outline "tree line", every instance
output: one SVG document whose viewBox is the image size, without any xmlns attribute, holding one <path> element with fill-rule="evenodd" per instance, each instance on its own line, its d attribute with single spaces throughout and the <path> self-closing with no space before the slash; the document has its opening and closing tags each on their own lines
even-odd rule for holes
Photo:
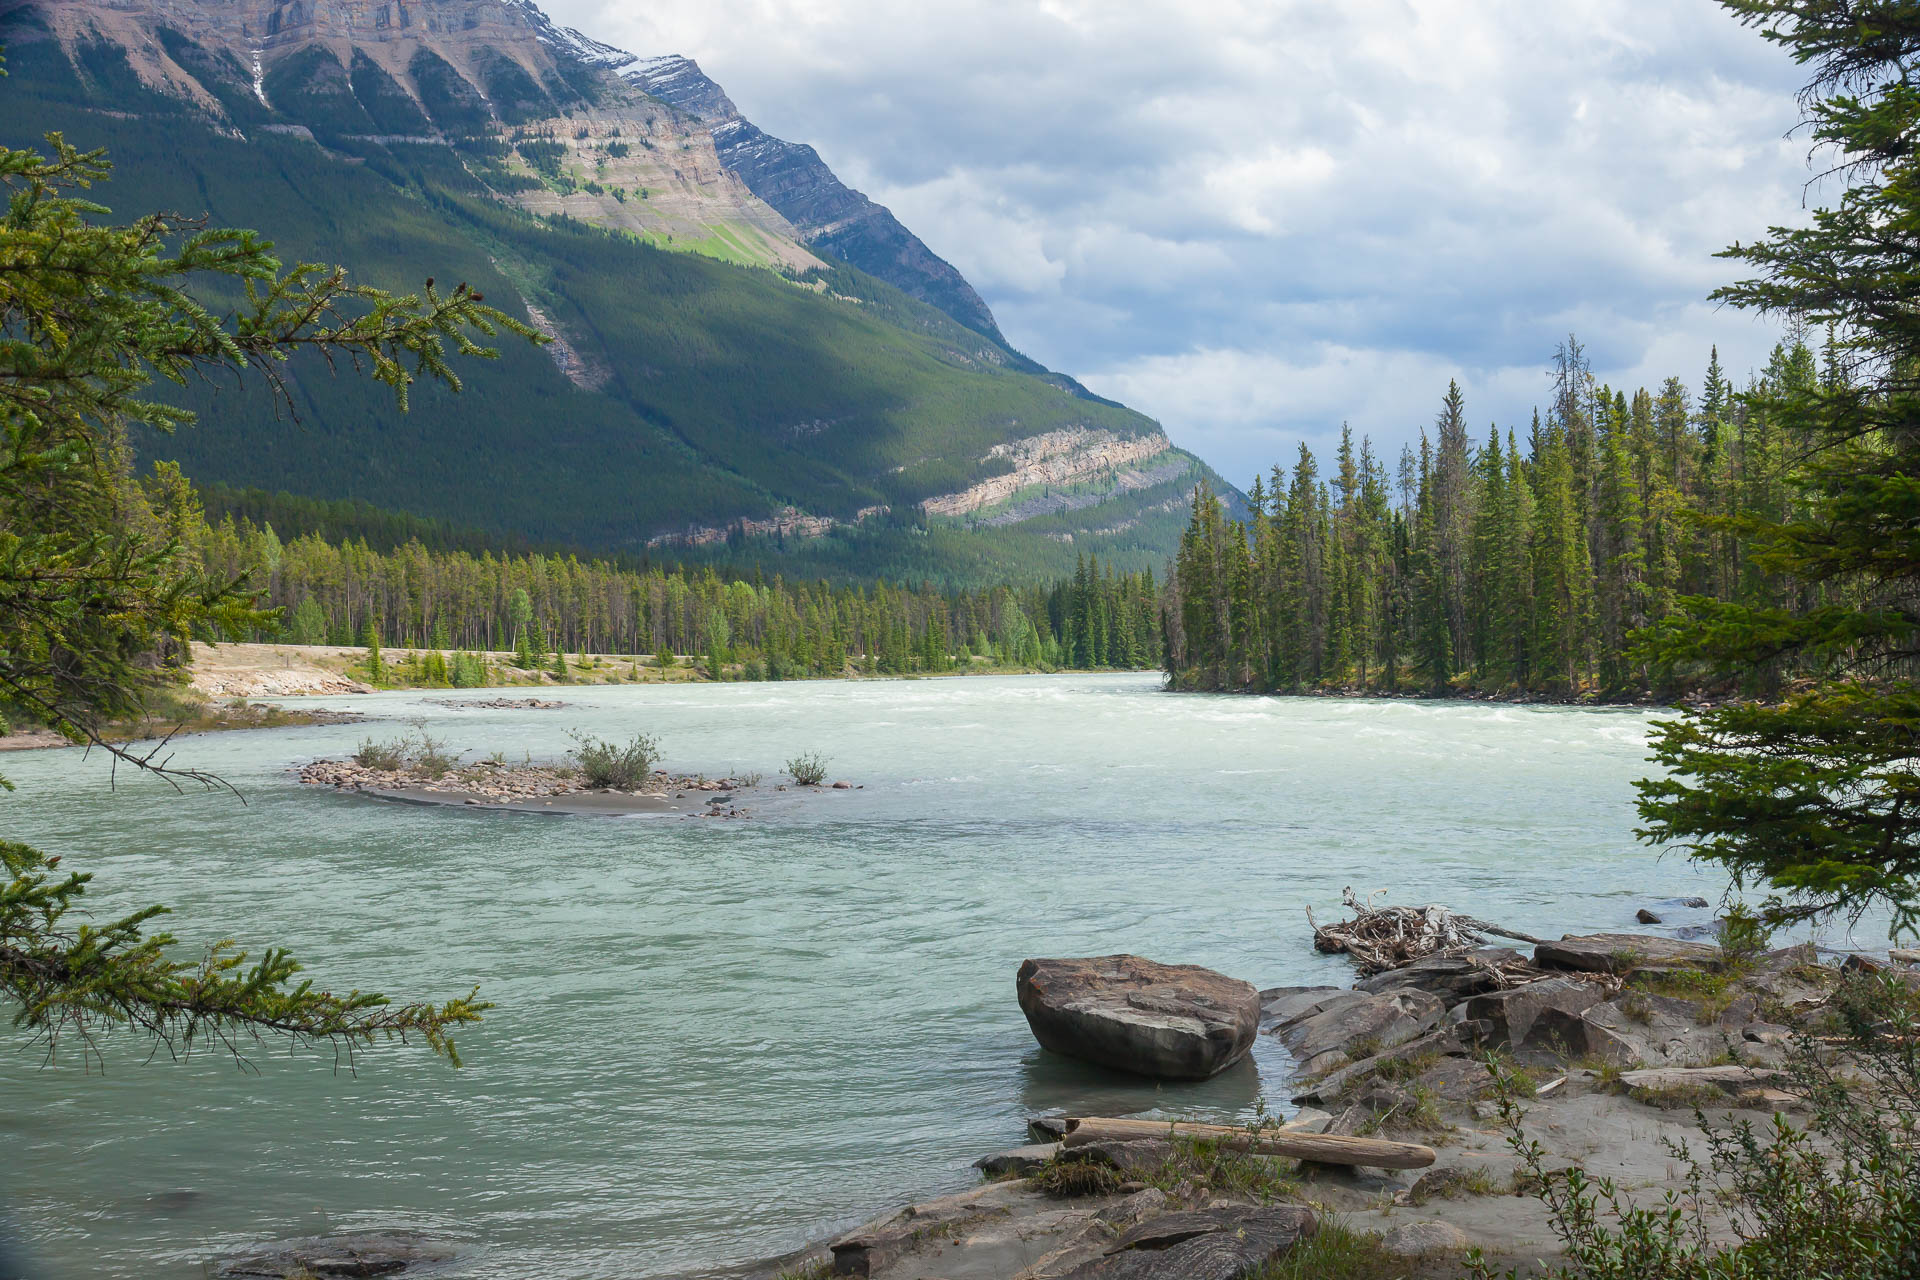
<svg viewBox="0 0 1920 1280">
<path fill-rule="evenodd" d="M 209 576 L 248 583 L 273 617 L 234 638 L 456 652 L 514 652 L 525 666 L 541 667 L 559 653 L 690 656 L 710 671 L 774 679 L 866 673 L 944 672 L 985 662 L 1022 669 L 1144 669 L 1159 665 L 1159 587 L 1152 572 L 1124 573 L 1084 556 L 1072 577 L 1051 584 L 942 591 L 929 584 L 838 585 L 690 566 L 633 566 L 572 555 L 431 549 L 416 537 L 383 551 L 363 539 L 330 540 L 310 533 L 283 542 L 271 525 L 230 513 L 208 521 L 193 490 L 174 468 L 163 462 L 146 482 L 157 506 L 169 511 Z"/>
<path fill-rule="evenodd" d="M 1493 428 L 1476 444 L 1460 386 L 1450 382 L 1434 423 L 1392 468 L 1344 427 L 1330 477 L 1304 442 L 1291 472 L 1278 466 L 1251 486 L 1247 520 L 1229 520 L 1212 494 L 1200 489 L 1168 579 L 1164 629 L 1169 681 L 1183 690 L 1415 692 L 1622 696 L 1668 687 L 1687 676 L 1635 638 L 1696 598 L 1774 609 L 1806 604 L 1805 594 L 1736 533 L 1739 520 L 1790 520 L 1798 500 L 1787 474 L 1803 443 L 1777 407 L 1780 397 L 1845 388 L 1846 375 L 1830 338 L 1819 360 L 1798 323 L 1762 369 L 1737 389 L 1713 351 L 1697 396 L 1677 376 L 1629 394 L 1596 381 L 1581 343 L 1571 336 L 1554 353 L 1551 400 L 1523 435 Z"/>
</svg>

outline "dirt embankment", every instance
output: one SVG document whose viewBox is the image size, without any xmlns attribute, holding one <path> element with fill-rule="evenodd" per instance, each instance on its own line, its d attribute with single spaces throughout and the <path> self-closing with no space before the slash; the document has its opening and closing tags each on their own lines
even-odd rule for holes
<svg viewBox="0 0 1920 1280">
<path fill-rule="evenodd" d="M 357 648 L 234 643 L 211 645 L 197 642 L 192 645 L 191 688 L 209 697 L 275 697 L 374 693 L 372 686 L 344 674 L 344 667 L 365 652 Z"/>
</svg>

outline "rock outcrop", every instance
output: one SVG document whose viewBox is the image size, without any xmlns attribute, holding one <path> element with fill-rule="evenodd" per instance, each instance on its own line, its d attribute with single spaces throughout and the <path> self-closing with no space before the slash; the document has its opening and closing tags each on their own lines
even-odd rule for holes
<svg viewBox="0 0 1920 1280">
<path fill-rule="evenodd" d="M 1171 451 L 1171 443 L 1160 433 L 1124 438 L 1107 431 L 1082 428 L 1065 429 L 993 446 L 982 462 L 1005 462 L 1010 469 L 959 492 L 927 498 L 920 504 L 927 514 L 950 517 L 964 516 L 1006 501 L 1022 490 L 1043 486 L 1077 485 L 1105 481 L 1110 492 L 1129 492 L 1163 482 L 1167 477 L 1145 464 Z"/>
<path fill-rule="evenodd" d="M 849 263 L 938 308 L 962 324 L 998 342 L 1003 341 L 988 306 L 957 269 L 933 252 L 888 210 L 841 182 L 812 147 L 771 136 L 743 117 L 726 93 L 690 58 L 674 55 L 635 61 L 624 74 L 646 92 L 703 122 L 711 131 L 721 163 L 742 179 L 747 187 L 796 227 L 806 244 Z"/>
<path fill-rule="evenodd" d="M 1120 1071 L 1161 1079 L 1207 1079 L 1241 1060 L 1251 1048 L 1260 1017 L 1259 995 L 1251 985 L 1198 966 L 1166 965 L 1130 955 L 1076 959 L 1029 959 L 1016 975 L 1019 1004 L 1037 1041 L 1050 1051 Z"/>
<path fill-rule="evenodd" d="M 1604 933 L 1588 935 L 1567 935 L 1557 942 L 1540 942 L 1535 948 L 1535 961 L 1544 968 L 1607 974 L 1634 972 L 1648 973 L 1692 969 L 1719 969 L 1722 960 L 1718 946 L 1654 935 Z"/>
<path fill-rule="evenodd" d="M 1324 1002 L 1316 1001 L 1312 1011 L 1290 1020 L 1276 1022 L 1271 1030 L 1292 1053 L 1302 1074 L 1315 1075 L 1415 1039 L 1436 1026 L 1447 1012 L 1445 1002 L 1430 993 L 1409 987 L 1375 993 L 1350 991 Z"/>
<path fill-rule="evenodd" d="M 1256 1273 L 1286 1253 L 1301 1237 L 1313 1234 L 1317 1223 L 1313 1211 L 1304 1207 L 1283 1205 L 1259 1207 L 1227 1207 L 1159 1215 L 1125 1232 L 1114 1243 L 1108 1256 L 1069 1271 L 1062 1280 L 1238 1280 Z"/>
</svg>

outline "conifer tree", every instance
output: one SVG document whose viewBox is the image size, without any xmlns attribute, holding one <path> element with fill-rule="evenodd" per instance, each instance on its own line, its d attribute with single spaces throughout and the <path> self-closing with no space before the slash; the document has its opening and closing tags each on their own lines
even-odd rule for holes
<svg viewBox="0 0 1920 1280">
<path fill-rule="evenodd" d="M 321 352 L 388 385 L 402 408 L 419 378 L 458 386 L 449 355 L 490 355 L 473 340 L 505 329 L 534 337 L 466 287 L 401 296 L 349 283 L 344 272 L 304 264 L 285 270 L 254 233 L 207 228 L 167 214 L 111 225 L 100 206 L 73 194 L 108 177 L 102 153 L 81 153 L 53 135 L 48 151 L 0 150 L 0 180 L 9 196 L 0 226 L 0 590 L 0 701 L 71 738 L 180 783 L 218 783 L 106 738 L 108 722 L 142 717 L 190 634 L 225 634 L 268 626 L 251 585 L 205 572 L 180 539 L 179 505 L 153 502 L 130 477 L 127 440 L 135 425 L 163 432 L 191 424 L 191 415 L 148 397 L 151 382 L 250 372 L 284 394 L 284 362 L 299 351 Z M 353 1048 L 385 1038 L 415 1037 L 451 1059 L 450 1033 L 488 1007 L 473 998 L 396 1007 L 376 993 L 315 991 L 287 952 L 268 945 L 254 962 L 231 941 L 184 959 L 154 923 L 167 909 L 156 905 L 82 923 L 92 877 L 19 842 L 0 842 L 0 998 L 14 1007 L 13 1026 L 53 1047 L 71 1035 L 88 1051 L 102 1033 L 121 1026 L 178 1053 L 268 1036 Z M 200 306 L 185 291 L 215 279 L 242 300 L 226 311 Z"/>
<path fill-rule="evenodd" d="M 1670 666 L 1776 673 L 1788 663 L 1826 678 L 1776 702 L 1735 703 L 1663 725 L 1654 747 L 1667 776 L 1640 784 L 1647 838 L 1677 845 L 1778 891 L 1775 915 L 1804 916 L 1885 906 L 1897 932 L 1920 926 L 1920 688 L 1914 677 L 1920 646 L 1920 359 L 1920 314 L 1913 306 L 1913 281 L 1920 276 L 1920 96 L 1911 69 L 1920 62 L 1920 9 L 1899 0 L 1722 0 L 1722 4 L 1811 71 L 1800 99 L 1813 133 L 1848 184 L 1835 205 L 1815 210 L 1806 228 L 1771 228 L 1763 239 L 1725 251 L 1755 274 L 1715 293 L 1722 302 L 1833 328 L 1847 378 L 1803 379 L 1749 396 L 1748 408 L 1790 433 L 1803 460 L 1790 477 L 1796 512 L 1784 519 L 1728 512 L 1707 522 L 1711 533 L 1744 541 L 1754 564 L 1799 584 L 1793 599 L 1762 605 L 1695 595 L 1648 642 L 1652 655 Z"/>
</svg>

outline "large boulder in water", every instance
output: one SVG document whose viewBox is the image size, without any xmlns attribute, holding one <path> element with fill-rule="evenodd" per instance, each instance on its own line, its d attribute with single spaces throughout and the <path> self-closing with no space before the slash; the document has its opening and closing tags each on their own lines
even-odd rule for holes
<svg viewBox="0 0 1920 1280">
<path fill-rule="evenodd" d="M 1205 1079 L 1243 1059 L 1253 1043 L 1260 1016 L 1259 994 L 1252 985 L 1197 966 L 1164 965 L 1129 954 L 1094 958 L 1026 960 L 1017 974 L 1018 1000 L 1036 1040 L 1047 1050 L 1113 1069 L 1161 1079 Z"/>
</svg>

